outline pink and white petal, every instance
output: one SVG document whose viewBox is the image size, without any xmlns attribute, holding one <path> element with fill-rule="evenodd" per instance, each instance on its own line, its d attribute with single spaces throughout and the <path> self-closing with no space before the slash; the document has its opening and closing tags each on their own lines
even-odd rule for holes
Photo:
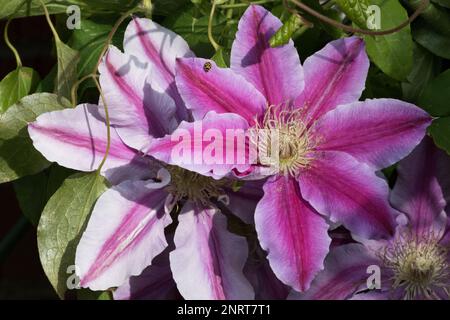
<svg viewBox="0 0 450 320">
<path fill-rule="evenodd" d="M 29 124 L 28 131 L 33 142 L 34 147 L 39 151 L 50 161 L 56 162 L 62 166 L 81 171 L 95 171 L 103 159 L 107 144 L 107 127 L 98 113 L 98 105 L 82 104 L 75 108 L 51 112 L 40 115 L 35 122 Z M 107 159 L 102 169 L 102 174 L 112 178 L 114 184 L 123 178 L 144 177 L 148 175 L 149 162 L 132 149 L 125 145 L 113 129 L 111 133 L 111 144 Z"/>
<path fill-rule="evenodd" d="M 325 269 L 316 277 L 308 291 L 301 293 L 292 291 L 288 299 L 297 300 L 343 300 L 351 298 L 357 291 L 362 286 L 366 285 L 367 280 L 370 275 L 367 271 L 369 266 L 374 265 L 380 265 L 381 261 L 376 258 L 363 246 L 359 244 L 348 244 L 332 249 L 325 260 Z"/>
<path fill-rule="evenodd" d="M 164 228 L 172 222 L 168 210 L 165 206 L 167 194 L 163 187 L 168 183 L 166 181 L 159 183 L 140 181 L 126 181 L 105 192 L 96 203 L 86 229 L 83 234 L 77 248 L 75 262 L 78 268 L 80 280 L 80 286 L 89 288 L 93 290 L 105 290 L 112 287 L 120 286 L 132 276 L 139 275 L 147 266 L 151 265 L 153 258 L 160 254 L 168 245 L 164 233 Z"/>
<path fill-rule="evenodd" d="M 194 56 L 185 40 L 174 32 L 161 26 L 155 22 L 149 19 L 135 17 L 129 24 L 126 30 L 124 38 L 124 49 L 127 54 L 137 57 L 139 61 L 150 66 L 153 71 L 151 81 L 151 85 L 156 89 L 166 93 L 175 101 L 177 108 L 176 112 L 178 120 L 187 120 L 187 113 L 183 102 L 177 91 L 174 78 L 175 74 L 176 59 L 183 57 L 192 57 Z"/>
<path fill-rule="evenodd" d="M 408 220 L 410 227 L 419 238 L 432 232 L 437 235 L 441 235 L 445 232 L 447 221 L 447 215 L 444 210 L 447 204 L 437 177 L 438 169 L 438 161 L 442 151 L 433 146 L 432 138 L 426 137 L 418 147 L 407 157 L 400 162 L 397 168 L 398 177 L 395 185 L 391 193 L 390 201 L 395 208 L 408 216 Z"/>
<path fill-rule="evenodd" d="M 251 5 L 245 12 L 239 23 L 238 30 L 235 41 L 233 43 L 231 54 L 231 69 L 241 75 L 255 86 L 266 98 L 270 105 L 276 105 L 294 101 L 302 91 L 304 86 L 303 71 L 297 51 L 295 48 L 292 40 L 282 46 L 274 48 L 270 47 L 269 41 L 273 34 L 282 26 L 282 22 L 271 13 L 261 6 Z"/>
<path fill-rule="evenodd" d="M 324 114 L 333 109 L 338 105 L 352 103 L 358 101 L 365 87 L 365 82 L 369 66 L 369 60 L 365 51 L 364 41 L 356 37 L 349 37 L 330 42 L 322 49 L 306 59 L 303 66 L 304 70 L 305 83 L 305 87 L 303 92 L 296 101 L 296 106 L 300 107 L 305 109 L 305 118 L 309 126 Z"/>
<path fill-rule="evenodd" d="M 384 168 L 398 161 L 410 153 L 414 148 L 422 140 L 431 121 L 431 117 L 423 110 L 411 104 L 393 99 L 374 99 L 340 106 L 324 115 L 315 123 L 312 134 L 318 137 L 319 141 L 317 148 L 321 150 L 342 151 L 348 153 L 358 160 L 370 164 L 376 169 Z"/>
<path fill-rule="evenodd" d="M 304 198 L 320 213 L 329 216 L 332 221 L 341 222 L 352 234 L 369 239 L 389 238 L 394 235 L 395 218 L 396 212 L 389 205 L 388 201 L 389 189 L 387 183 L 381 178 L 376 176 L 372 168 L 358 161 L 345 153 L 335 152 L 316 153 L 316 158 L 311 162 L 310 167 L 299 175 L 299 180 L 301 192 Z"/>
<path fill-rule="evenodd" d="M 218 114 L 214 112 L 209 112 L 202 121 L 188 122 L 183 121 L 180 125 L 172 134 L 159 139 L 154 139 L 150 148 L 148 154 L 159 160 L 171 165 L 176 165 L 188 170 L 196 172 L 205 175 L 210 175 L 219 178 L 229 174 L 231 170 L 236 169 L 241 172 L 245 171 L 250 167 L 249 154 L 247 144 L 246 131 L 248 127 L 248 122 L 237 114 Z"/>
<path fill-rule="evenodd" d="M 116 47 L 111 46 L 99 67 L 101 85 L 109 110 L 111 122 L 122 139 L 128 145 L 136 149 L 145 151 L 153 137 L 161 137 L 170 132 L 176 127 L 177 123 L 174 116 L 176 108 L 173 100 L 166 94 L 155 91 L 150 85 L 147 79 L 152 77 L 151 71 L 144 65 L 140 64 L 135 57 L 122 53 Z M 99 104 L 103 104 L 102 99 Z M 99 111 L 103 113 L 103 108 Z"/>
<path fill-rule="evenodd" d="M 242 221 L 248 224 L 254 224 L 254 215 L 257 204 L 260 201 L 264 194 L 263 190 L 264 180 L 256 180 L 254 181 L 245 181 L 243 186 L 236 191 L 229 187 L 225 188 L 226 194 L 228 198 L 228 202 L 227 206 L 233 214 L 237 215 Z"/>
<path fill-rule="evenodd" d="M 322 217 L 305 201 L 300 193 L 297 180 L 282 176 L 275 176 L 268 179 L 264 186 L 264 196 L 256 207 L 255 218 L 255 225 L 261 247 L 268 252 L 267 258 L 276 276 L 284 283 L 299 291 L 307 290 L 316 275 L 323 267 L 323 261 L 328 252 L 331 241 L 328 235 L 328 225 Z"/>
<path fill-rule="evenodd" d="M 133 276 L 122 285 L 114 291 L 113 296 L 115 300 L 176 300 L 181 298 L 173 279 L 169 261 L 169 247 L 168 247 L 152 261 L 152 265 L 148 266 L 139 276 Z"/>
<path fill-rule="evenodd" d="M 178 59 L 177 65 L 176 82 L 178 89 L 186 104 L 187 108 L 192 110 L 194 119 L 199 120 L 203 118 L 209 111 L 215 111 L 218 113 L 234 113 L 239 115 L 245 119 L 252 125 L 255 119 L 264 112 L 267 102 L 263 95 L 251 84 L 241 76 L 237 74 L 228 68 L 219 68 L 213 61 L 200 58 L 185 58 L 183 59 Z M 212 67 L 209 71 L 205 71 L 204 67 L 206 63 L 210 63 Z"/>
<path fill-rule="evenodd" d="M 234 299 L 254 299 L 254 293 L 250 284 L 244 276 L 243 270 L 248 254 L 247 242 L 245 238 L 230 233 L 227 229 L 227 219 L 215 208 L 206 208 L 191 202 L 187 202 L 178 217 L 179 223 L 175 232 L 174 240 L 176 249 L 170 253 L 170 263 L 174 279 L 180 292 L 185 299 L 217 300 Z"/>
</svg>

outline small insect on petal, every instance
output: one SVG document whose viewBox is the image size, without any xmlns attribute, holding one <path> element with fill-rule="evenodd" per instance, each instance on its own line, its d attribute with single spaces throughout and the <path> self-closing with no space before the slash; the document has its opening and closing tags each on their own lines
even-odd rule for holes
<svg viewBox="0 0 450 320">
<path fill-rule="evenodd" d="M 209 72 L 211 70 L 212 66 L 211 62 L 206 62 L 203 67 L 203 69 L 205 72 Z"/>
</svg>

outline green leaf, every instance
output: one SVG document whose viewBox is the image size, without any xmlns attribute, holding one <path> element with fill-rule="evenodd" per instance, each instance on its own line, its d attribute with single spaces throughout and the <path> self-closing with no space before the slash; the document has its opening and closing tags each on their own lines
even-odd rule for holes
<svg viewBox="0 0 450 320">
<path fill-rule="evenodd" d="M 412 29 L 412 33 L 415 41 L 433 53 L 438 56 L 446 59 L 450 59 L 450 37 L 445 36 L 439 33 L 425 22 L 420 19 L 413 24 Z"/>
<path fill-rule="evenodd" d="M 199 56 L 212 56 L 215 52 L 209 41 L 207 34 L 208 32 L 208 17 L 206 16 L 196 17 L 195 12 L 195 8 L 189 7 L 178 12 L 180 13 L 169 16 L 165 21 L 164 26 L 183 37 L 187 42 L 192 50 Z M 226 24 L 226 18 L 218 13 L 214 16 L 213 25 L 213 35 L 216 41 L 227 48 L 231 42 L 232 38 L 234 38 L 234 33 L 230 32 L 223 34 Z"/>
<path fill-rule="evenodd" d="M 54 193 L 61 185 L 65 178 L 74 173 L 74 171 L 57 165 L 53 165 L 49 169 L 34 175 L 27 176 L 13 182 L 13 185 L 16 193 L 16 197 L 19 203 L 22 212 L 34 226 L 37 226 L 39 221 L 40 216 L 47 202 Z"/>
<path fill-rule="evenodd" d="M 9 73 L 0 83 L 0 114 L 6 111 L 8 107 L 9 107 L 25 96 L 29 94 L 35 90 L 40 80 L 39 74 L 31 68 L 25 67 L 20 67 L 15 70 Z"/>
<path fill-rule="evenodd" d="M 78 51 L 74 50 L 62 42 L 56 39 L 57 63 L 57 74 L 55 86 L 55 91 L 58 95 L 66 98 L 71 99 L 71 92 L 73 84 L 77 81 L 77 64 L 79 60 L 79 55 Z"/>
<path fill-rule="evenodd" d="M 433 116 L 437 117 L 450 116 L 450 69 L 449 69 L 442 73 L 434 79 L 428 84 L 419 98 L 418 103 L 424 109 Z"/>
<path fill-rule="evenodd" d="M 39 222 L 37 233 L 38 247 L 41 263 L 47 276 L 58 295 L 63 298 L 67 288 L 67 282 L 68 278 L 71 274 L 67 274 L 68 267 L 74 265 L 76 248 L 88 221 L 90 214 L 95 203 L 98 198 L 107 188 L 104 178 L 95 173 L 78 173 L 71 176 L 64 181 L 62 185 L 54 194 L 50 199 L 45 207 Z"/>
<path fill-rule="evenodd" d="M 218 67 L 223 68 L 227 68 L 227 64 L 225 60 L 223 48 L 219 48 L 216 52 L 211 59 L 212 60 L 215 62 Z"/>
<path fill-rule="evenodd" d="M 363 29 L 367 29 L 367 17 L 368 19 L 367 11 L 369 4 L 368 0 L 336 0 L 336 2 L 339 7 L 346 15 L 350 20 Z"/>
<path fill-rule="evenodd" d="M 436 145 L 440 148 L 444 150 L 450 155 L 450 117 L 445 117 L 434 120 L 430 127 L 429 126 L 429 131 Z"/>
<path fill-rule="evenodd" d="M 70 47 L 80 52 L 80 62 L 78 65 L 78 77 L 80 78 L 94 71 L 94 68 L 99 58 L 108 36 L 112 28 L 112 24 L 95 22 L 88 19 L 81 20 L 81 29 L 75 29 L 68 43 Z M 120 48 L 123 37 L 124 31 L 126 24 L 123 24 L 116 33 L 113 38 L 112 43 Z"/>
<path fill-rule="evenodd" d="M 405 80 L 410 73 L 412 68 L 413 54 L 413 44 L 409 25 L 396 33 L 383 36 L 364 36 L 366 44 L 367 52 L 370 58 L 384 73 L 397 80 Z M 400 5 L 399 0 L 370 0 L 370 4 L 377 5 L 381 8 L 381 29 L 384 30 L 396 27 L 408 19 L 407 11 Z"/>
<path fill-rule="evenodd" d="M 27 127 L 28 123 L 34 121 L 38 115 L 46 112 L 63 109 L 70 107 L 70 103 L 65 99 L 52 94 L 44 93 L 37 93 L 23 98 L 15 104 L 10 107 L 6 112 L 0 115 L 0 183 L 12 181 L 20 177 L 37 173 L 49 166 L 49 162 L 34 148 L 31 140 L 28 134 Z"/>
<path fill-rule="evenodd" d="M 447 8 L 450 8 L 450 0 L 432 0 L 432 2 L 437 3 L 437 4 Z"/>
<path fill-rule="evenodd" d="M 418 98 L 421 94 L 425 87 L 439 72 L 442 63 L 440 58 L 432 54 L 428 51 L 419 45 L 415 44 L 414 47 L 414 60 L 413 67 L 410 74 L 407 78 L 407 81 L 402 83 L 403 99 L 412 102 L 416 102 Z"/>
<path fill-rule="evenodd" d="M 305 18 L 316 26 L 320 26 L 328 35 L 335 39 L 343 37 L 346 35 L 344 31 L 328 24 L 315 17 L 308 14 L 304 13 Z M 337 21 L 341 22 L 341 18 L 336 10 L 327 10 L 322 7 L 317 0 L 303 0 L 303 2 L 316 11 L 324 15 Z"/>
<path fill-rule="evenodd" d="M 81 290 L 77 290 L 77 300 L 113 300 L 111 292 L 107 291 L 92 291 L 88 289 L 79 289 Z"/>
<path fill-rule="evenodd" d="M 434 3 L 430 3 L 420 15 L 420 17 L 439 33 L 450 37 L 450 12 L 442 7 L 432 4 Z M 413 10 L 417 10 L 420 6 L 423 0 L 410 0 L 405 3 Z"/>
<path fill-rule="evenodd" d="M 78 64 L 78 78 L 81 78 L 93 72 L 105 44 L 114 22 L 109 23 L 105 22 L 94 21 L 82 18 L 81 25 L 81 29 L 75 29 L 72 34 L 71 38 L 69 40 L 68 45 L 79 52 L 80 56 L 80 60 Z M 112 44 L 120 48 L 122 44 L 126 23 L 123 23 L 113 37 Z M 91 79 L 82 83 L 79 88 L 82 94 L 89 87 L 95 87 L 94 83 Z"/>
<path fill-rule="evenodd" d="M 66 13 L 67 7 L 70 5 L 77 5 L 80 7 L 80 11 L 84 14 L 93 13 L 122 13 L 136 6 L 139 2 L 139 0 L 94 0 L 96 1 L 88 0 L 42 0 L 46 6 L 50 14 L 55 14 Z M 39 0 L 0 0 L 0 19 L 3 19 L 7 17 L 20 17 L 41 15 L 45 14 Z"/>
<path fill-rule="evenodd" d="M 190 0 L 154 0 L 152 1 L 153 5 L 153 15 L 169 16 L 173 15 L 174 12 L 179 12 L 180 10 L 191 2 Z"/>
<path fill-rule="evenodd" d="M 382 98 L 390 98 L 401 99 L 401 86 L 400 82 L 390 77 L 381 71 L 380 69 L 373 65 L 371 65 L 369 69 L 368 76 L 366 82 L 366 88 L 363 93 L 363 99 Z"/>
<path fill-rule="evenodd" d="M 277 32 L 270 38 L 269 42 L 271 47 L 276 47 L 281 46 L 288 43 L 295 31 L 299 29 L 302 24 L 302 22 L 299 16 L 295 14 L 293 14 L 286 20 L 288 21 L 284 22 L 281 28 L 277 30 Z"/>
</svg>

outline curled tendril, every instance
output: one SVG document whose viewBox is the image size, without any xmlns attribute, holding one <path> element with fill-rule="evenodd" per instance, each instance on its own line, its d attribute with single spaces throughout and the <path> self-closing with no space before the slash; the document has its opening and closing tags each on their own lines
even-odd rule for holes
<svg viewBox="0 0 450 320">
<path fill-rule="evenodd" d="M 4 30 L 4 38 L 5 42 L 10 49 L 13 53 L 15 57 L 17 65 L 18 69 L 19 68 L 22 66 L 22 62 L 20 56 L 18 52 L 9 39 L 8 34 L 9 25 L 11 21 L 11 19 L 9 19 L 6 24 Z"/>
</svg>

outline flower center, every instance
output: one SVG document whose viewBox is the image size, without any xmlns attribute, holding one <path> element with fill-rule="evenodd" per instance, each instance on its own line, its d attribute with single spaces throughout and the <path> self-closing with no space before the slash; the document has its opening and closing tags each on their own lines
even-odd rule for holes
<svg viewBox="0 0 450 320">
<path fill-rule="evenodd" d="M 166 169 L 171 173 L 171 181 L 167 188 L 168 192 L 172 193 L 177 200 L 186 199 L 203 204 L 208 204 L 211 198 L 218 198 L 225 194 L 223 188 L 228 185 L 228 181 L 225 179 L 216 180 L 212 178 L 175 166 L 167 166 Z"/>
<path fill-rule="evenodd" d="M 447 290 L 450 273 L 450 269 L 447 260 L 447 252 L 444 247 L 440 245 L 435 237 L 428 236 L 424 239 L 420 239 L 408 237 L 403 237 L 397 241 L 383 252 L 383 260 L 386 266 L 393 271 L 393 288 L 404 288 L 405 292 L 404 299 L 414 299 L 419 296 L 425 297 L 429 299 L 439 298 L 434 290 L 439 289 Z"/>
<path fill-rule="evenodd" d="M 260 163 L 271 167 L 278 173 L 295 177 L 299 174 L 300 169 L 307 167 L 311 160 L 310 151 L 313 147 L 308 130 L 303 121 L 302 110 L 281 105 L 279 106 L 269 106 L 262 120 L 256 122 L 255 131 L 257 139 L 253 137 L 252 141 L 256 142 Z"/>
</svg>

